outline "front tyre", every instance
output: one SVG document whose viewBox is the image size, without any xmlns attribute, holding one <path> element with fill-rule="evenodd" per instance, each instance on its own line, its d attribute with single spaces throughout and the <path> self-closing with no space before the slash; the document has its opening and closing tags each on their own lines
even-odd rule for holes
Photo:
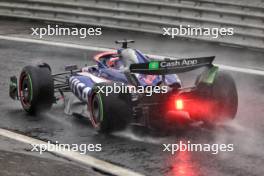
<svg viewBox="0 0 264 176">
<path fill-rule="evenodd" d="M 27 113 L 33 114 L 48 110 L 50 109 L 54 101 L 54 86 L 53 79 L 51 73 L 50 67 L 46 64 L 41 64 L 43 65 L 39 65 L 35 66 L 31 65 L 24 67 L 20 75 L 19 82 L 19 95 L 22 106 Z"/>
</svg>

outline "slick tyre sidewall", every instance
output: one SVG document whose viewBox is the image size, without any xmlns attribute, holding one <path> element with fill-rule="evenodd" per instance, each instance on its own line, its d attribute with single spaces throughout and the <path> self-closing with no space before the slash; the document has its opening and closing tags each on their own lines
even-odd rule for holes
<svg viewBox="0 0 264 176">
<path fill-rule="evenodd" d="M 109 133 L 120 130 L 124 129 L 126 127 L 130 120 L 132 115 L 132 110 L 130 102 L 129 95 L 127 94 L 110 93 L 107 95 L 104 93 L 99 92 L 98 86 L 113 86 L 113 83 L 98 83 L 100 84 L 95 84 L 92 90 L 91 97 L 89 101 L 89 109 L 91 117 L 91 121 L 93 126 L 98 132 L 105 133 Z M 96 117 L 96 113 L 98 113 L 98 109 L 96 110 L 95 106 L 99 106 L 99 117 L 100 118 Z"/>
<path fill-rule="evenodd" d="M 21 98 L 20 99 L 22 105 L 25 111 L 33 115 L 34 114 L 49 110 L 52 106 L 54 99 L 54 86 L 53 79 L 51 73 L 50 67 L 45 65 L 41 66 L 33 66 L 31 65 L 24 67 L 20 75 L 19 82 L 19 94 Z M 28 80 L 28 89 L 30 96 L 29 100 L 25 103 L 22 96 L 23 94 L 23 82 L 25 78 Z"/>
</svg>

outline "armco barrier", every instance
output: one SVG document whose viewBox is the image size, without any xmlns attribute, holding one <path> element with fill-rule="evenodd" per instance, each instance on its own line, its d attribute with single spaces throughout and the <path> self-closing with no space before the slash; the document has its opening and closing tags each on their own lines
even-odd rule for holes
<svg viewBox="0 0 264 176">
<path fill-rule="evenodd" d="M 194 39 L 218 43 L 228 45 L 232 45 L 257 49 L 264 49 L 264 2 L 260 0 L 253 1 L 256 2 L 248 5 L 243 1 L 197 0 L 146 0 L 137 1 L 133 0 L 46 0 L 0 0 L 0 16 L 20 18 L 44 20 L 51 21 L 100 26 L 158 34 L 162 34 L 162 27 L 178 27 L 179 25 L 188 26 L 186 25 L 205 27 L 233 27 L 235 32 L 233 36 L 224 37 L 220 37 L 216 39 L 202 36 L 183 36 L 187 39 Z"/>
</svg>

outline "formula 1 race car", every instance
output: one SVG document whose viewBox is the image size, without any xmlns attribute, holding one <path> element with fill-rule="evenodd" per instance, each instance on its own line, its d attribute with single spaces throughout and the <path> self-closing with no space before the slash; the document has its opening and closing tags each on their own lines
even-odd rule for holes
<svg viewBox="0 0 264 176">
<path fill-rule="evenodd" d="M 181 123 L 202 122 L 206 124 L 215 124 L 222 121 L 234 118 L 237 112 L 238 100 L 237 92 L 235 83 L 232 77 L 212 64 L 214 56 L 207 57 L 175 59 L 165 58 L 159 60 L 150 58 L 139 51 L 128 47 L 128 43 L 135 42 L 132 40 L 115 41 L 123 46 L 115 51 L 104 52 L 96 55 L 94 59 L 97 65 L 88 66 L 78 69 L 76 65 L 71 65 L 65 66 L 65 72 L 62 73 L 52 74 L 51 68 L 48 64 L 44 63 L 36 65 L 31 65 L 24 67 L 18 80 L 15 76 L 11 77 L 10 88 L 9 92 L 11 99 L 20 100 L 23 107 L 26 112 L 33 114 L 43 111 L 49 110 L 56 101 L 65 96 L 65 92 L 71 92 L 81 101 L 86 103 L 89 114 L 89 118 L 94 128 L 101 132 L 107 133 L 123 129 L 128 125 L 138 125 L 153 129 L 160 129 L 169 128 Z M 177 74 L 183 73 L 203 69 L 197 76 L 195 83 L 190 87 L 183 87 L 181 81 Z"/>
</svg>

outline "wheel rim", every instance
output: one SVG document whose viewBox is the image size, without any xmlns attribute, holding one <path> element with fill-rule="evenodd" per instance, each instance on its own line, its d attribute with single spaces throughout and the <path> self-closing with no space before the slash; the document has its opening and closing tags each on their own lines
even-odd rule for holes
<svg viewBox="0 0 264 176">
<path fill-rule="evenodd" d="M 19 92 L 20 99 L 23 107 L 27 109 L 28 108 L 31 106 L 32 94 L 32 84 L 31 79 L 29 75 L 27 73 L 23 72 L 20 77 Z"/>
<path fill-rule="evenodd" d="M 92 124 L 95 128 L 99 128 L 101 123 L 101 108 L 102 108 L 100 104 L 100 102 L 97 96 L 95 95 L 94 95 L 91 103 L 93 104 L 91 104 L 92 110 L 91 108 L 92 116 Z"/>
</svg>

